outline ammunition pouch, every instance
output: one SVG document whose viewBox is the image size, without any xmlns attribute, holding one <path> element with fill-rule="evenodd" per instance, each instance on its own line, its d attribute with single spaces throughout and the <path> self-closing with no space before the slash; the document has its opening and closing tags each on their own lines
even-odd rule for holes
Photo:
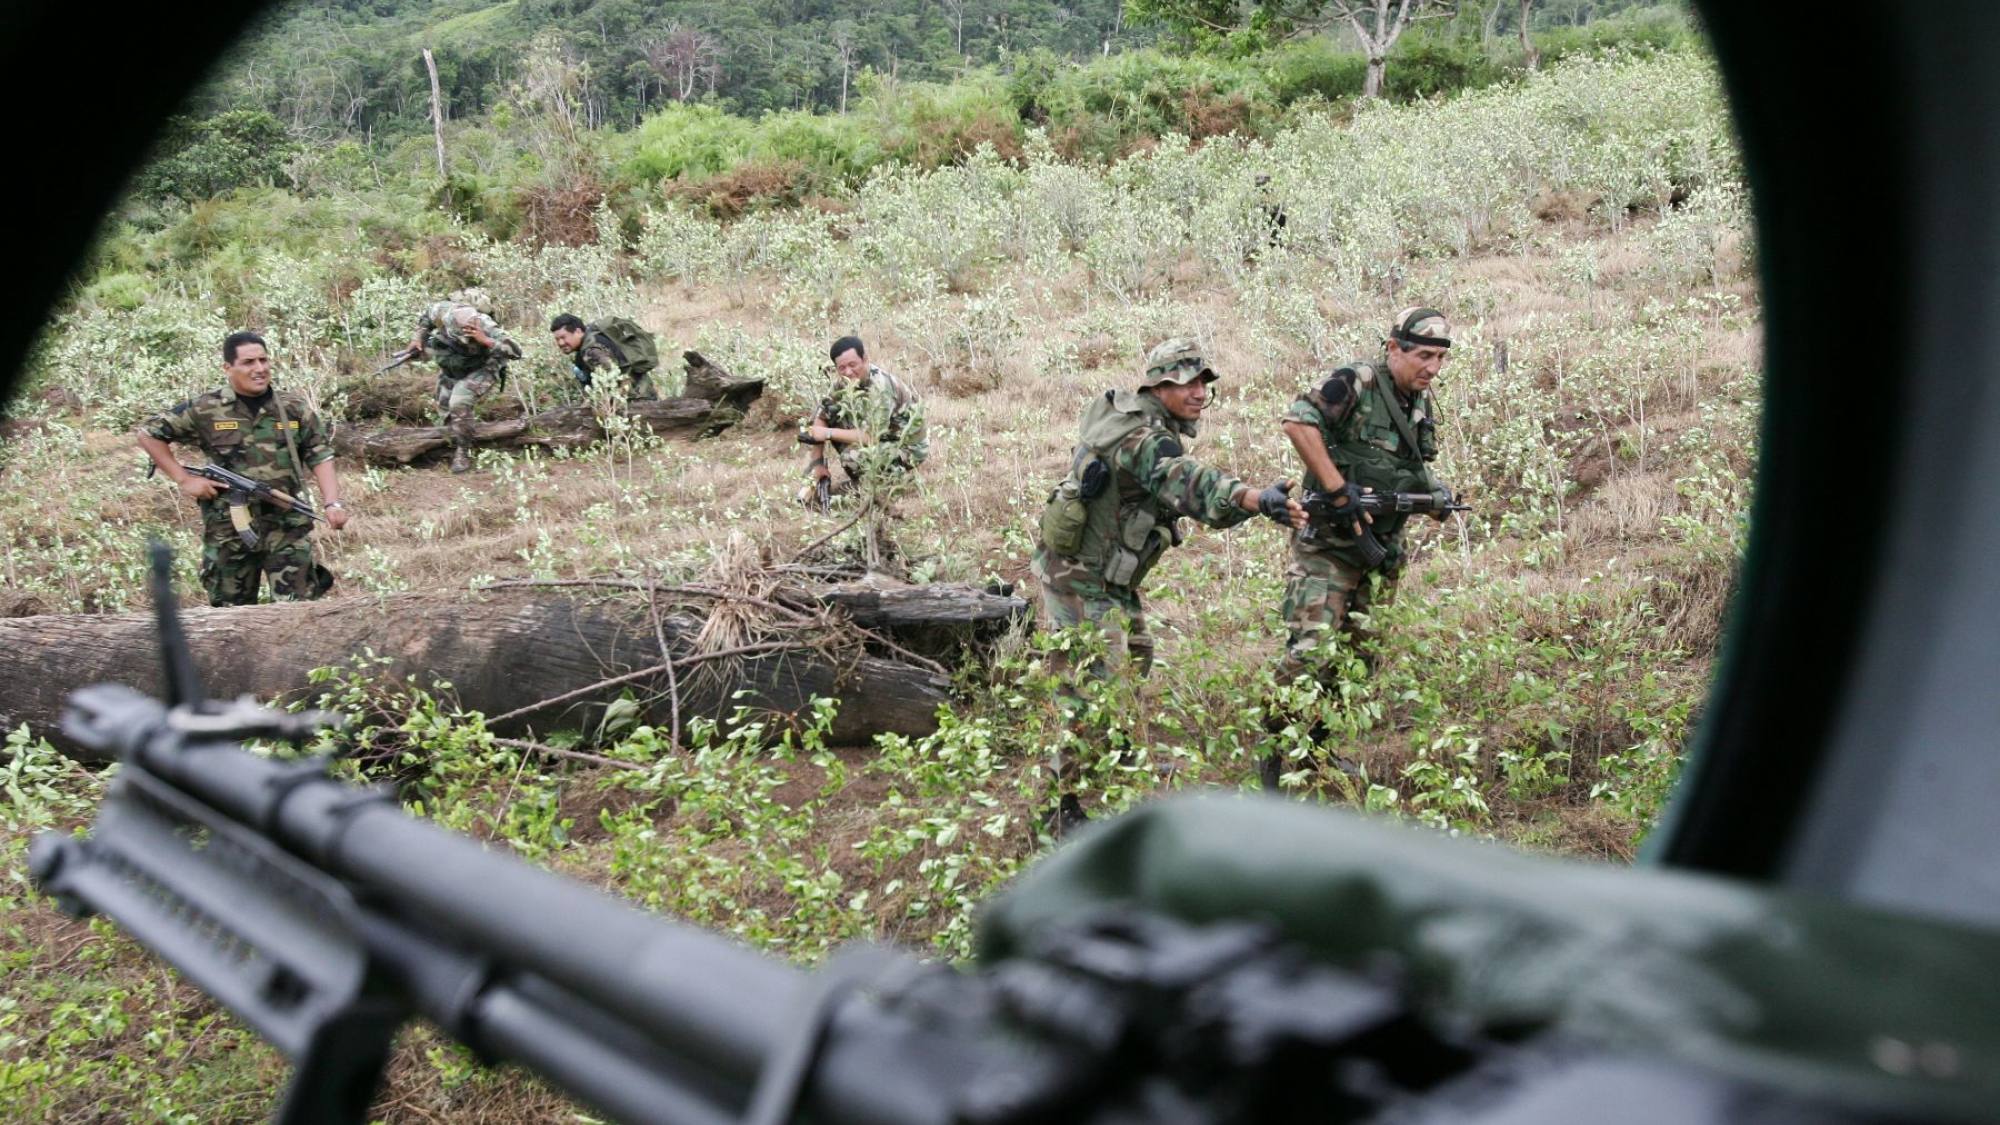
<svg viewBox="0 0 2000 1125">
<path fill-rule="evenodd" d="M 1061 555 L 1074 556 L 1083 548 L 1091 503 L 1101 496 L 1112 478 L 1110 468 L 1087 446 L 1079 446 L 1073 453 L 1072 472 L 1053 489 L 1042 515 L 1039 529 L 1042 541 L 1048 548 Z"/>
<path fill-rule="evenodd" d="M 1149 504 L 1132 512 L 1121 523 L 1120 536 L 1111 545 L 1106 557 L 1102 574 L 1107 584 L 1130 589 L 1137 586 L 1165 550 L 1168 534 L 1159 527 L 1157 519 Z"/>
<path fill-rule="evenodd" d="M 1049 549 L 1061 555 L 1074 556 L 1081 548 L 1088 519 L 1088 504 L 1081 496 L 1081 484 L 1073 477 L 1062 479 L 1052 492 L 1042 514 L 1039 528 L 1042 541 Z"/>
</svg>

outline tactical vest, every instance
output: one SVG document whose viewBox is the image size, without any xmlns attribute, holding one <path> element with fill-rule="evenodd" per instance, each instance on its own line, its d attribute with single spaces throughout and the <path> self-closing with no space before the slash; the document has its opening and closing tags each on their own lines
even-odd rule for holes
<svg viewBox="0 0 2000 1125">
<path fill-rule="evenodd" d="M 1431 492 L 1436 486 L 1427 464 L 1437 456 L 1432 397 L 1426 392 L 1418 395 L 1407 412 L 1402 411 L 1385 361 L 1352 364 L 1358 401 L 1343 428 L 1346 436 L 1328 450 L 1343 478 L 1379 492 Z M 1384 569 L 1394 569 L 1400 560 L 1400 533 L 1409 515 L 1377 512 L 1370 529 L 1391 555 Z M 1351 539 L 1335 534 L 1322 539 L 1326 552 L 1356 566 L 1362 565 Z M 1413 449 L 1396 417 L 1399 413 L 1419 444 Z"/>
<path fill-rule="evenodd" d="M 1116 466 L 1116 451 L 1138 432 L 1149 428 L 1172 429 L 1170 417 L 1153 397 L 1129 390 L 1115 390 L 1094 398 L 1085 413 L 1069 476 L 1057 486 L 1046 507 L 1042 527 L 1044 544 L 1053 552 L 1079 562 L 1111 586 L 1135 590 L 1176 537 L 1174 526 L 1177 512 L 1160 506 L 1136 479 Z M 1093 474 L 1102 482 L 1098 487 L 1088 487 Z M 1093 462 L 1103 467 L 1093 472 Z"/>
</svg>

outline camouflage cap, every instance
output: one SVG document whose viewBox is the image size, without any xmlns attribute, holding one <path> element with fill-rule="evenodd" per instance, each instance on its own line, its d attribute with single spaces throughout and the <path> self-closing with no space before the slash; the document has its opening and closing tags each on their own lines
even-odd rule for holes
<svg viewBox="0 0 2000 1125">
<path fill-rule="evenodd" d="M 1411 307 L 1398 313 L 1390 329 L 1389 337 L 1405 345 L 1451 347 L 1450 326 L 1441 312 L 1427 307 Z"/>
<path fill-rule="evenodd" d="M 492 315 L 493 303 L 491 297 L 482 287 L 466 287 L 455 291 L 448 296 L 451 303 L 468 305 L 487 315 Z"/>
<path fill-rule="evenodd" d="M 1197 342 L 1187 338 L 1171 338 L 1156 345 L 1147 353 L 1140 384 L 1142 389 L 1169 383 L 1182 386 L 1198 377 L 1207 382 L 1214 382 L 1219 376 L 1207 365 Z"/>
</svg>

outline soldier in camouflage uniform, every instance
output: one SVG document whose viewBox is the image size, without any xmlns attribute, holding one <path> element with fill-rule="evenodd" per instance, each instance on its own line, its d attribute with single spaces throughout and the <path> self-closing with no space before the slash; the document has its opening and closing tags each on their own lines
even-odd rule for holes
<svg viewBox="0 0 2000 1125">
<path fill-rule="evenodd" d="M 603 330 L 573 314 L 565 313 L 554 318 L 549 329 L 559 350 L 572 357 L 572 363 L 580 382 L 587 387 L 591 385 L 593 373 L 616 371 L 629 377 L 628 401 L 658 401 L 659 395 L 649 371 L 632 372 L 630 363 L 613 340 Z"/>
<path fill-rule="evenodd" d="M 846 477 L 832 486 L 835 496 L 859 488 L 864 484 L 885 485 L 911 472 L 928 457 L 928 445 L 921 403 L 916 391 L 905 382 L 867 360 L 864 344 L 857 336 L 843 336 L 832 344 L 829 355 L 842 382 L 823 402 L 805 427 L 810 481 L 800 496 L 801 502 L 811 502 L 818 480 L 831 478 L 826 445 L 833 444 Z"/>
<path fill-rule="evenodd" d="M 1340 368 L 1294 401 L 1283 416 L 1282 428 L 1305 464 L 1304 488 L 1336 494 L 1338 506 L 1350 506 L 1363 491 L 1436 493 L 1448 501 L 1450 492 L 1434 475 L 1429 464 L 1437 455 L 1434 406 L 1429 389 L 1450 348 L 1450 327 L 1441 313 L 1429 308 L 1410 308 L 1397 315 L 1380 356 Z M 1371 571 L 1360 557 L 1353 520 L 1309 541 L 1292 536 L 1282 612 L 1288 628 L 1288 647 L 1279 667 L 1279 680 L 1287 682 L 1309 669 L 1312 654 L 1330 630 L 1353 631 L 1350 615 L 1391 597 L 1404 560 L 1402 533 L 1408 514 L 1381 513 L 1365 518 L 1387 557 Z M 1373 592 L 1368 584 L 1371 573 L 1377 577 Z"/>
<path fill-rule="evenodd" d="M 1153 348 L 1146 357 L 1137 390 L 1112 390 L 1092 399 L 1084 414 L 1069 476 L 1057 486 L 1044 512 L 1031 569 L 1040 583 L 1044 626 L 1059 629 L 1089 623 L 1106 635 L 1115 656 L 1133 663 L 1142 677 L 1150 671 L 1154 648 L 1139 593 L 1140 584 L 1168 547 L 1180 543 L 1179 518 L 1186 517 L 1221 530 L 1260 514 L 1293 528 L 1305 527 L 1306 515 L 1284 482 L 1259 490 L 1220 470 L 1201 465 L 1186 453 L 1216 377 L 1194 341 L 1172 338 Z M 1055 767 L 1063 789 L 1054 823 L 1059 833 L 1085 818 L 1075 792 L 1083 764 L 1059 755 Z M 1101 677 L 1109 670 L 1100 664 L 1086 672 Z"/>
<path fill-rule="evenodd" d="M 491 391 L 505 385 L 507 360 L 522 358 L 522 350 L 490 317 L 491 301 L 482 289 L 471 288 L 455 291 L 447 300 L 433 303 L 418 320 L 410 345 L 410 351 L 426 354 L 438 365 L 437 402 L 452 435 L 455 448 L 450 470 L 457 474 L 470 470 L 476 402 Z"/>
<path fill-rule="evenodd" d="M 183 402 L 151 418 L 139 431 L 137 443 L 183 492 L 198 502 L 203 518 L 203 555 L 199 573 L 213 606 L 249 605 L 257 602 L 262 575 L 269 575 L 274 599 L 319 598 L 333 583 L 331 572 L 313 562 L 309 537 L 313 522 L 307 517 L 251 498 L 249 515 L 257 546 L 247 546 L 233 525 L 219 485 L 185 471 L 169 447 L 174 444 L 199 445 L 209 461 L 298 497 L 304 470 L 312 471 L 328 524 L 338 531 L 349 519 L 340 497 L 328 431 L 301 396 L 271 387 L 270 362 L 264 340 L 251 332 L 239 332 L 226 337 L 222 349 L 227 385 Z"/>
</svg>

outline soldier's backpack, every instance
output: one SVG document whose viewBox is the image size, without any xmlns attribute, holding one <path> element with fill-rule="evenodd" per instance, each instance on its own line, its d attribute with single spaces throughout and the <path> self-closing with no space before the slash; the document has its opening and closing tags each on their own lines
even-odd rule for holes
<svg viewBox="0 0 2000 1125">
<path fill-rule="evenodd" d="M 1080 431 L 1080 442 L 1073 448 L 1070 472 L 1051 493 L 1039 524 L 1043 542 L 1058 555 L 1075 556 L 1084 546 L 1094 508 L 1100 524 L 1109 526 L 1116 497 L 1102 501 L 1112 477 L 1107 458 L 1128 436 L 1148 425 L 1131 392 L 1107 391 L 1088 407 Z"/>
<path fill-rule="evenodd" d="M 628 317 L 612 317 L 597 322 L 596 330 L 609 345 L 620 371 L 634 378 L 655 371 L 659 362 L 659 352 L 656 338 Z"/>
</svg>

